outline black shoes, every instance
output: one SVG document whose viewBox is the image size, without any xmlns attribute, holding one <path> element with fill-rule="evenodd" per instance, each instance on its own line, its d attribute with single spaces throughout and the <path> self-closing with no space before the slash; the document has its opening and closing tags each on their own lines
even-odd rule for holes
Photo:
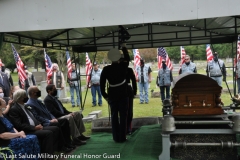
<svg viewBox="0 0 240 160">
<path fill-rule="evenodd" d="M 62 148 L 62 152 L 66 153 L 70 152 L 75 148 L 70 148 L 65 146 L 65 147 Z"/>
<path fill-rule="evenodd" d="M 75 106 L 76 105 L 72 105 L 73 109 Z M 77 107 L 80 107 L 80 105 L 77 105 Z"/>
<path fill-rule="evenodd" d="M 127 132 L 127 135 L 132 135 L 132 132 Z"/>
<path fill-rule="evenodd" d="M 67 148 L 71 148 L 75 149 L 77 147 L 75 145 L 71 144 L 67 144 L 66 146 Z"/>
<path fill-rule="evenodd" d="M 84 141 L 90 139 L 90 136 L 86 136 L 82 135 L 78 137 L 79 140 Z"/>
<path fill-rule="evenodd" d="M 85 145 L 86 143 L 86 141 L 79 140 L 78 138 L 74 138 L 72 142 L 73 145 L 77 145 L 77 146 L 81 145 Z"/>
<path fill-rule="evenodd" d="M 117 143 L 123 143 L 127 141 L 127 138 L 120 140 L 113 140 Z"/>
</svg>

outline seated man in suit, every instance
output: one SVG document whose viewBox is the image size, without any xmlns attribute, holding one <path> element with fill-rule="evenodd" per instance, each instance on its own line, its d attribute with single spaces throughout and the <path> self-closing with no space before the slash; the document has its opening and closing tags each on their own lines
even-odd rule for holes
<svg viewBox="0 0 240 160">
<path fill-rule="evenodd" d="M 60 130 L 61 139 L 63 139 L 65 147 L 64 150 L 66 152 L 70 151 L 76 147 L 72 145 L 71 146 L 70 132 L 69 123 L 67 119 L 62 119 L 58 120 L 50 113 L 42 102 L 43 101 L 38 100 L 38 99 L 41 95 L 41 91 L 39 90 L 37 86 L 32 86 L 28 88 L 28 91 L 27 91 L 30 98 L 27 102 L 26 105 L 30 106 L 32 107 L 31 111 L 35 117 L 36 116 L 37 116 L 41 118 L 41 120 L 46 122 L 48 123 L 44 123 L 43 126 L 57 126 L 61 129 Z M 80 142 L 75 142 L 75 144 L 80 144 Z"/>
<path fill-rule="evenodd" d="M 69 112 L 55 96 L 57 95 L 57 90 L 55 86 L 56 85 L 50 84 L 48 86 L 47 84 L 46 90 L 48 94 L 44 100 L 44 103 L 47 108 L 53 116 L 59 119 L 60 119 L 64 118 L 69 120 L 70 130 L 71 128 L 71 133 L 73 141 L 77 140 L 75 141 L 81 140 L 82 144 L 86 143 L 85 139 L 86 140 L 90 138 L 91 137 L 85 136 L 81 133 L 85 132 L 85 127 L 82 120 L 82 116 L 81 112 Z"/>
<path fill-rule="evenodd" d="M 41 150 L 41 153 L 45 153 L 52 154 L 54 153 L 54 151 L 58 150 L 59 135 L 59 128 L 56 126 L 51 126 L 43 127 L 40 123 L 38 117 L 34 117 L 29 110 L 31 110 L 31 106 L 26 106 L 25 104 L 28 100 L 28 98 L 25 90 L 21 89 L 15 91 L 13 95 L 14 104 L 10 109 L 8 114 L 11 121 L 15 128 L 19 131 L 23 131 L 27 134 L 32 134 L 36 135 L 39 141 Z"/>
</svg>

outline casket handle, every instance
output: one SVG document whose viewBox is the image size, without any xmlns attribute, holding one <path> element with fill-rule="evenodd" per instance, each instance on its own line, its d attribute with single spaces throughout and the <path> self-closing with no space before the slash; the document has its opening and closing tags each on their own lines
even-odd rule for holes
<svg viewBox="0 0 240 160">
<path fill-rule="evenodd" d="M 205 100 L 203 100 L 203 107 L 205 107 L 206 103 L 205 105 Z"/>
</svg>

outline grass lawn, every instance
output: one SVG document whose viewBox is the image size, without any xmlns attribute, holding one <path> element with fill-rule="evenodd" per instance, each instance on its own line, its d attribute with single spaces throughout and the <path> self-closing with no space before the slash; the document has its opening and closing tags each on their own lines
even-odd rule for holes
<svg viewBox="0 0 240 160">
<path fill-rule="evenodd" d="M 151 66 L 153 72 L 152 73 L 152 81 L 150 85 L 149 92 L 149 104 L 139 104 L 139 98 L 134 99 L 134 118 L 140 117 L 157 116 L 162 116 L 162 112 L 161 111 L 162 107 L 160 98 L 151 98 L 151 90 L 154 90 L 154 92 L 161 91 L 156 87 L 157 67 L 157 63 L 156 63 Z M 90 90 L 88 90 L 83 110 L 83 115 L 86 117 L 90 112 L 98 110 L 102 110 L 102 117 L 108 117 L 109 115 L 107 102 L 103 99 L 103 105 L 102 107 L 96 106 L 97 107 L 92 107 L 92 99 Z M 221 97 L 221 98 L 224 103 L 226 107 L 227 106 L 232 103 L 231 102 L 231 98 L 229 93 L 223 93 Z M 70 111 L 76 111 L 80 109 L 81 108 L 76 107 L 72 108 L 70 103 L 65 103 L 64 106 Z M 90 136 L 91 132 L 91 123 L 89 122 L 90 123 L 85 123 L 85 126 L 87 130 L 85 134 Z M 205 69 L 206 65 L 205 67 L 201 67 L 197 68 L 199 74 L 203 74 L 206 75 Z M 18 75 L 15 73 L 13 73 L 12 76 L 14 82 L 16 83 L 18 80 Z M 82 92 L 82 100 L 84 103 L 84 99 L 86 94 L 86 90 Z M 232 76 L 228 76 L 226 81 L 232 81 Z M 227 88 L 225 82 L 222 83 L 223 90 Z M 229 88 L 233 88 L 233 83 L 229 84 Z M 85 80 L 81 80 L 81 84 L 85 84 Z M 227 74 L 232 74 L 231 72 L 233 71 L 229 70 Z M 207 63 L 205 62 L 206 61 L 202 62 L 201 61 L 197 63 L 203 64 L 201 63 Z M 67 93 L 67 96 L 70 97 L 70 93 Z M 226 66 L 231 66 L 231 64 L 226 64 Z M 176 72 L 173 76 L 177 76 Z"/>
</svg>

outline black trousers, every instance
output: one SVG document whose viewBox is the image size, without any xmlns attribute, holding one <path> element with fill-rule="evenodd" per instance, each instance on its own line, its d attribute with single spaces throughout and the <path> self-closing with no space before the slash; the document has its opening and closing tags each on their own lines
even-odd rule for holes
<svg viewBox="0 0 240 160">
<path fill-rule="evenodd" d="M 62 149 L 63 146 L 67 146 L 67 145 L 71 144 L 71 139 L 70 135 L 71 136 L 70 132 L 69 121 L 66 119 L 58 119 L 58 123 L 50 123 L 50 126 L 55 126 L 59 127 L 60 131 L 60 135 L 59 136 L 60 140 L 59 149 Z"/>
<path fill-rule="evenodd" d="M 130 96 L 129 99 L 128 107 L 127 120 L 127 133 L 133 132 L 132 131 L 132 126 L 133 112 L 133 101 L 134 97 L 132 96 Z"/>
<path fill-rule="evenodd" d="M 40 145 L 41 153 L 44 153 L 53 154 L 55 150 L 56 151 L 58 147 L 59 135 L 59 128 L 56 126 L 46 126 L 48 127 L 43 127 L 43 130 L 39 130 L 32 132 L 31 132 L 27 134 L 32 134 L 36 135 L 39 141 Z"/>
<path fill-rule="evenodd" d="M 112 128 L 112 132 L 114 141 L 118 142 L 122 142 L 126 141 L 127 122 L 127 118 L 128 104 L 128 97 L 123 97 L 125 98 L 120 98 L 117 100 L 109 100 L 109 104 L 111 108 L 111 112 Z"/>
</svg>

